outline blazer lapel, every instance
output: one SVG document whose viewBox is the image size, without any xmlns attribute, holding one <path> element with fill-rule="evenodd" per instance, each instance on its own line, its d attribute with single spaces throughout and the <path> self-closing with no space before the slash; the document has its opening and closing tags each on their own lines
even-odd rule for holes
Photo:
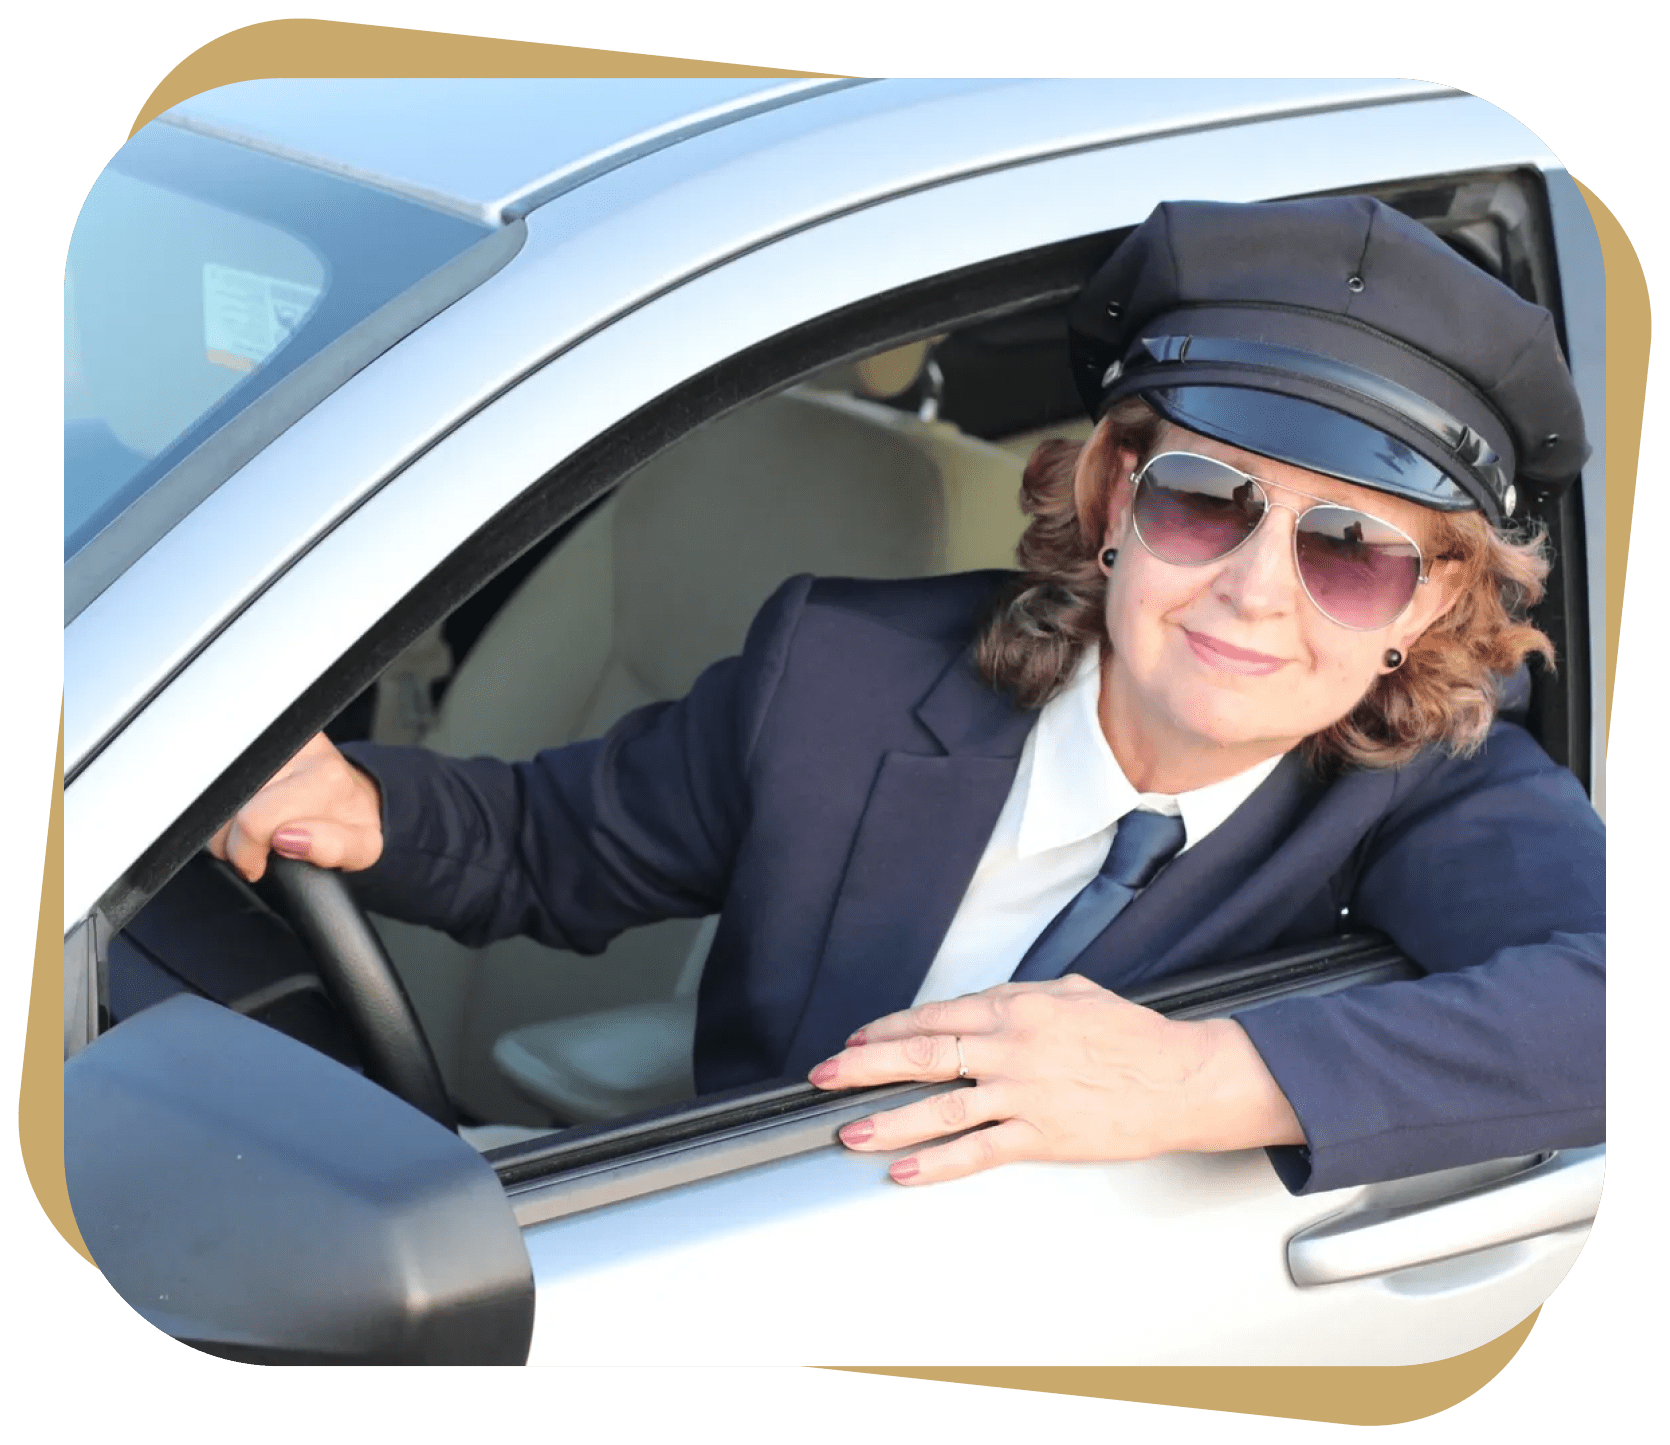
<svg viewBox="0 0 1670 1445">
<path fill-rule="evenodd" d="M 910 1005 L 962 899 L 1012 785 L 1022 746 L 1038 714 L 1019 710 L 985 686 L 962 653 L 915 710 L 917 718 L 945 751 L 942 755 L 894 751 L 884 754 L 849 855 L 818 970 L 783 1067 L 786 1074 L 799 1073 L 840 1048 L 852 1028 Z"/>
</svg>

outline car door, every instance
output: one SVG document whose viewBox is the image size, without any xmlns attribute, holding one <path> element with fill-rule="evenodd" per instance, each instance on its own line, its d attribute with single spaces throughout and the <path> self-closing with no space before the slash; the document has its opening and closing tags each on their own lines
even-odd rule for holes
<svg viewBox="0 0 1670 1445">
<path fill-rule="evenodd" d="M 1134 89 L 1117 128 L 1093 87 L 916 90 L 887 106 L 857 90 L 818 103 L 851 107 L 827 123 L 732 135 L 703 156 L 643 161 L 531 213 L 518 257 L 267 449 L 235 480 L 249 489 L 311 466 L 353 468 L 376 482 L 238 605 L 143 707 L 101 737 L 67 795 L 70 918 L 125 923 L 241 796 L 483 580 L 694 428 L 846 360 L 1063 299 L 1118 233 L 1168 196 L 1245 200 L 1340 190 L 1541 177 L 1576 373 L 1592 418 L 1602 382 L 1591 336 L 1568 319 L 1597 300 L 1597 260 L 1571 185 L 1523 128 L 1482 102 L 1417 86 L 1248 93 L 1207 118 L 1161 86 Z M 881 1159 L 840 1150 L 833 1130 L 877 1106 L 788 1084 L 515 1143 L 490 1153 L 532 1264 L 537 1296 L 530 1361 L 982 1363 L 1409 1363 L 1451 1356 L 1503 1333 L 1545 1299 L 1580 1249 L 1599 1189 L 1600 1151 L 1492 1162 L 1435 1176 L 1308 1197 L 1288 1196 L 1260 1152 L 1101 1165 L 1015 1165 L 931 1190 L 893 1188 Z M 1199 1016 L 1264 998 L 1397 976 L 1406 965 L 1372 940 L 1344 939 L 1338 948 L 1175 985 L 1148 1001 Z M 1599 790 L 1594 679 L 1582 665 L 1534 700 L 1543 739 Z M 381 388 L 448 414 L 403 455 L 380 454 L 355 424 Z M 1579 657 L 1600 656 L 1590 566 L 1568 568 L 1559 600 Z M 477 360 L 470 403 L 411 390 L 426 359 L 450 351 Z M 1601 535 L 1599 485 L 1583 488 L 1560 523 L 1565 539 Z M 961 1334 L 953 1326 L 976 1291 L 985 1317 L 1026 1321 L 1022 1328 Z M 860 1281 L 904 1282 L 881 1303 Z"/>
</svg>

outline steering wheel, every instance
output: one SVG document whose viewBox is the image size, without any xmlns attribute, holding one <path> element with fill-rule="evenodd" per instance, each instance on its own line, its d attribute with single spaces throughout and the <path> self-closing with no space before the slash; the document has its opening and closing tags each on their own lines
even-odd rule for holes
<svg viewBox="0 0 1670 1445">
<path fill-rule="evenodd" d="M 457 1130 L 457 1118 L 438 1066 L 413 1007 L 378 935 L 339 873 L 273 854 L 268 859 L 269 882 L 289 921 L 315 957 L 324 987 L 343 1013 L 358 1046 L 367 1077 L 451 1130 Z"/>
</svg>

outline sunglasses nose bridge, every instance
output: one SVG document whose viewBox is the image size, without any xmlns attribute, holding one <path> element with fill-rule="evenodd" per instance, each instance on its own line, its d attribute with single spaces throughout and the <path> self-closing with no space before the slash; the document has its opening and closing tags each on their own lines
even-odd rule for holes
<svg viewBox="0 0 1670 1445">
<path fill-rule="evenodd" d="M 1298 571 L 1296 544 L 1298 522 L 1303 513 L 1290 504 L 1273 500 L 1261 486 L 1258 492 L 1263 508 L 1251 531 L 1234 551 L 1222 559 L 1216 582 L 1217 590 L 1238 612 L 1249 614 L 1268 614 L 1293 609 L 1303 590 Z M 1277 509 L 1291 513 L 1293 520 L 1285 529 L 1271 516 Z"/>
</svg>

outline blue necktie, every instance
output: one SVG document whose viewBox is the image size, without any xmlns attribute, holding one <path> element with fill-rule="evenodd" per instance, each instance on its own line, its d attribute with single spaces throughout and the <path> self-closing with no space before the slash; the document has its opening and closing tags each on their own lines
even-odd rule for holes
<svg viewBox="0 0 1670 1445">
<path fill-rule="evenodd" d="M 1127 813 L 1119 820 L 1108 853 L 1099 873 L 1060 911 L 1035 940 L 1010 978 L 1012 982 L 1058 978 L 1185 844 L 1185 827 L 1180 818 L 1139 809 Z"/>
</svg>

